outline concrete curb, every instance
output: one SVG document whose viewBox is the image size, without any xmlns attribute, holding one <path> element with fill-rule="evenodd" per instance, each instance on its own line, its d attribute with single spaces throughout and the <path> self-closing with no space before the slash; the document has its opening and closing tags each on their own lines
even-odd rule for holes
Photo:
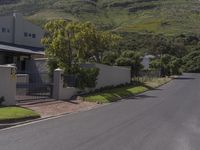
<svg viewBox="0 0 200 150">
<path fill-rule="evenodd" d="M 94 109 L 102 107 L 106 105 L 109 105 L 107 104 L 102 104 L 100 105 L 99 105 L 92 107 L 87 108 L 79 110 L 80 111 L 70 112 L 69 112 L 61 114 L 48 117 L 39 118 L 30 120 L 24 121 L 13 123 L 1 123 L 0 126 L 0 130 L 7 129 L 17 126 L 24 125 L 32 123 L 41 121 L 46 120 L 59 118 L 67 115 L 74 114 L 81 112 L 89 111 Z"/>
</svg>

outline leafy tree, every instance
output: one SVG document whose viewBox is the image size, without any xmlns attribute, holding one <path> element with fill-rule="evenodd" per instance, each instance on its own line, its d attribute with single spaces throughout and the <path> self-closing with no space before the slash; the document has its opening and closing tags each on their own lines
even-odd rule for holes
<svg viewBox="0 0 200 150">
<path fill-rule="evenodd" d="M 64 69 L 65 69 L 65 71 L 69 73 L 74 72 L 73 68 L 77 67 L 77 63 L 88 61 L 93 61 L 98 63 L 102 62 L 104 52 L 114 47 L 120 39 L 120 37 L 116 35 L 109 32 L 105 32 L 97 31 L 97 30 L 93 24 L 89 23 L 71 22 L 63 20 L 55 20 L 57 21 L 52 21 L 48 22 L 45 26 L 46 33 L 47 33 L 45 37 L 42 41 L 44 45 L 46 50 L 45 49 L 46 54 L 49 58 L 53 58 L 57 60 L 58 60 L 58 66 Z"/>
<path fill-rule="evenodd" d="M 184 65 L 183 66 L 185 72 L 187 72 L 200 73 L 200 52 L 199 50 L 195 50 L 197 51 L 194 51 L 190 53 L 183 58 Z"/>
<path fill-rule="evenodd" d="M 181 61 L 181 59 L 174 56 L 167 54 L 165 54 L 160 57 L 162 58 L 157 58 L 151 61 L 150 68 L 158 70 L 162 71 L 161 72 L 161 76 L 165 76 L 176 75 L 181 74 L 182 59 Z"/>
<path fill-rule="evenodd" d="M 116 61 L 116 64 L 120 66 L 131 66 L 132 77 L 133 76 L 138 76 L 139 74 L 139 72 L 143 67 L 141 63 L 141 55 L 140 53 L 128 50 L 129 51 L 125 51 L 121 54 L 121 58 L 120 56 Z"/>
<path fill-rule="evenodd" d="M 73 63 L 75 63 L 74 58 L 75 57 L 74 55 L 76 51 L 76 34 L 79 30 L 79 23 L 69 22 L 62 20 L 55 20 L 57 21 L 52 21 L 48 22 L 45 26 L 46 34 L 42 41 L 45 47 L 45 52 L 48 58 L 52 58 L 58 60 L 58 66 L 64 69 L 65 69 L 66 72 L 72 72 L 73 67 Z"/>
<path fill-rule="evenodd" d="M 117 52 L 113 51 L 107 51 L 109 52 L 105 52 L 104 54 L 102 63 L 109 65 L 114 65 L 117 58 L 118 58 L 119 54 Z"/>
<path fill-rule="evenodd" d="M 85 30 L 80 32 L 77 37 L 78 37 L 78 45 L 80 45 L 81 46 L 77 49 L 85 49 L 83 50 L 84 54 L 84 59 L 89 60 L 87 61 L 92 61 L 100 63 L 104 60 L 103 59 L 104 52 L 108 51 L 115 48 L 121 38 L 117 35 L 110 32 L 97 31 L 96 27 L 90 23 L 86 23 Z"/>
<path fill-rule="evenodd" d="M 172 75 L 180 75 L 182 72 L 182 65 L 183 63 L 181 58 L 173 57 L 172 56 L 170 64 L 170 68 L 171 70 L 170 71 Z"/>
<path fill-rule="evenodd" d="M 97 62 L 102 62 L 104 52 L 109 50 L 114 47 L 117 43 L 119 41 L 120 37 L 114 34 L 107 32 L 97 31 L 96 27 L 90 23 L 86 22 L 87 23 L 75 22 L 71 22 L 64 20 L 57 20 L 48 22 L 45 26 L 46 34 L 42 41 L 42 42 L 45 47 L 45 52 L 47 56 L 50 60 L 48 64 L 49 64 L 50 73 L 56 67 L 64 68 L 65 74 L 78 76 L 79 80 L 78 81 L 78 87 L 82 88 L 86 86 L 89 87 L 93 86 L 96 80 L 98 71 L 90 69 L 84 69 L 80 68 L 80 64 L 84 62 L 92 61 Z"/>
</svg>

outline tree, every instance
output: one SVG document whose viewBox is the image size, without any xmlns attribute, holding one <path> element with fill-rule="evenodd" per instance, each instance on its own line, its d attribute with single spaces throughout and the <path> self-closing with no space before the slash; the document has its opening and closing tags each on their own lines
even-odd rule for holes
<svg viewBox="0 0 200 150">
<path fill-rule="evenodd" d="M 105 64 L 110 65 L 114 65 L 116 61 L 116 60 L 119 56 L 119 54 L 117 52 L 113 51 L 106 51 L 108 52 L 104 52 L 103 59 L 102 63 Z"/>
<path fill-rule="evenodd" d="M 153 69 L 160 70 L 161 72 L 161 76 L 164 76 L 177 75 L 181 74 L 182 59 L 176 57 L 168 54 L 165 54 L 160 57 L 162 58 L 157 58 L 151 61 L 150 68 Z"/>
<path fill-rule="evenodd" d="M 117 46 L 116 45 L 120 39 L 120 37 L 116 35 L 109 32 L 107 32 L 97 31 L 96 27 L 90 23 L 71 22 L 63 20 L 55 20 L 57 21 L 52 21 L 48 22 L 45 26 L 46 34 L 42 41 L 45 47 L 45 50 L 47 57 L 52 58 L 58 60 L 58 66 L 64 69 L 65 69 L 65 71 L 69 73 L 73 73 L 76 68 L 77 65 L 82 62 L 91 61 L 98 62 L 98 63 L 102 62 L 104 52 L 109 50 L 115 46 Z"/>
<path fill-rule="evenodd" d="M 121 38 L 121 37 L 117 35 L 110 32 L 97 31 L 96 27 L 90 23 L 86 23 L 85 26 L 84 30 L 79 33 L 77 37 L 78 37 L 78 45 L 80 45 L 79 49 L 82 51 L 85 59 L 89 61 L 93 61 L 98 63 L 102 63 L 104 54 L 104 52 L 108 51 L 114 48 L 118 43 Z M 83 51 L 82 50 L 83 48 Z"/>
<path fill-rule="evenodd" d="M 80 65 L 81 63 L 91 61 L 98 62 L 102 62 L 104 52 L 110 49 L 116 45 L 120 37 L 114 34 L 107 32 L 97 31 L 96 27 L 90 23 L 86 22 L 87 23 L 75 22 L 71 22 L 64 20 L 57 20 L 48 22 L 45 26 L 46 34 L 42 41 L 45 48 L 45 52 L 50 61 L 49 64 L 49 69 L 52 71 L 54 67 L 59 67 L 65 70 L 65 74 L 74 76 L 78 77 L 77 84 L 78 88 L 84 88 L 85 86 L 90 87 L 95 85 L 98 74 L 98 68 L 93 69 L 89 68 L 81 68 Z"/>
<path fill-rule="evenodd" d="M 187 72 L 200 73 L 200 52 L 199 50 L 195 50 L 197 51 L 194 51 L 190 53 L 183 58 L 183 65 L 184 63 L 183 67 L 185 72 Z"/>
<path fill-rule="evenodd" d="M 59 67 L 64 69 L 67 72 L 73 72 L 73 66 L 75 62 L 74 60 L 76 51 L 76 35 L 80 30 L 80 24 L 78 23 L 72 22 L 68 22 L 64 20 L 55 20 L 57 21 L 52 21 L 48 22 L 45 26 L 46 34 L 42 41 L 43 44 L 45 48 L 45 52 L 48 58 L 58 60 L 58 65 Z"/>
<path fill-rule="evenodd" d="M 139 72 L 143 67 L 141 63 L 142 59 L 141 60 L 141 55 L 140 53 L 128 50 L 129 51 L 125 51 L 121 54 L 121 58 L 120 56 L 116 61 L 116 64 L 120 66 L 131 66 L 132 77 L 133 76 L 138 76 L 139 74 Z"/>
</svg>

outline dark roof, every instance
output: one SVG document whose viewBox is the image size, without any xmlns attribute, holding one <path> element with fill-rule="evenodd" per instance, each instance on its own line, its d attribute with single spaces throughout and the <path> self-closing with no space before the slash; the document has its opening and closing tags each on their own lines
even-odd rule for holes
<svg viewBox="0 0 200 150">
<path fill-rule="evenodd" d="M 4 51 L 9 52 L 14 52 L 18 53 L 31 54 L 44 55 L 44 48 L 40 48 L 32 47 L 25 46 L 13 44 L 4 43 L 0 42 L 0 51 L 3 52 L 1 51 L 6 52 Z"/>
</svg>

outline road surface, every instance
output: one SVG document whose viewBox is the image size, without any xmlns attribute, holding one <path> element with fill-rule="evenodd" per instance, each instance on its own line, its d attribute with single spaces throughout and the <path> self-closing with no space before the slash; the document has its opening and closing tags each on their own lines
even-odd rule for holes
<svg viewBox="0 0 200 150">
<path fill-rule="evenodd" d="M 7 130 L 3 131 L 0 131 L 0 150 L 200 150 L 200 74 L 185 74 L 185 75 L 156 90 L 147 92 L 136 97 L 131 98 L 99 108 L 85 112 L 69 115 L 59 118 L 32 124 Z"/>
</svg>

